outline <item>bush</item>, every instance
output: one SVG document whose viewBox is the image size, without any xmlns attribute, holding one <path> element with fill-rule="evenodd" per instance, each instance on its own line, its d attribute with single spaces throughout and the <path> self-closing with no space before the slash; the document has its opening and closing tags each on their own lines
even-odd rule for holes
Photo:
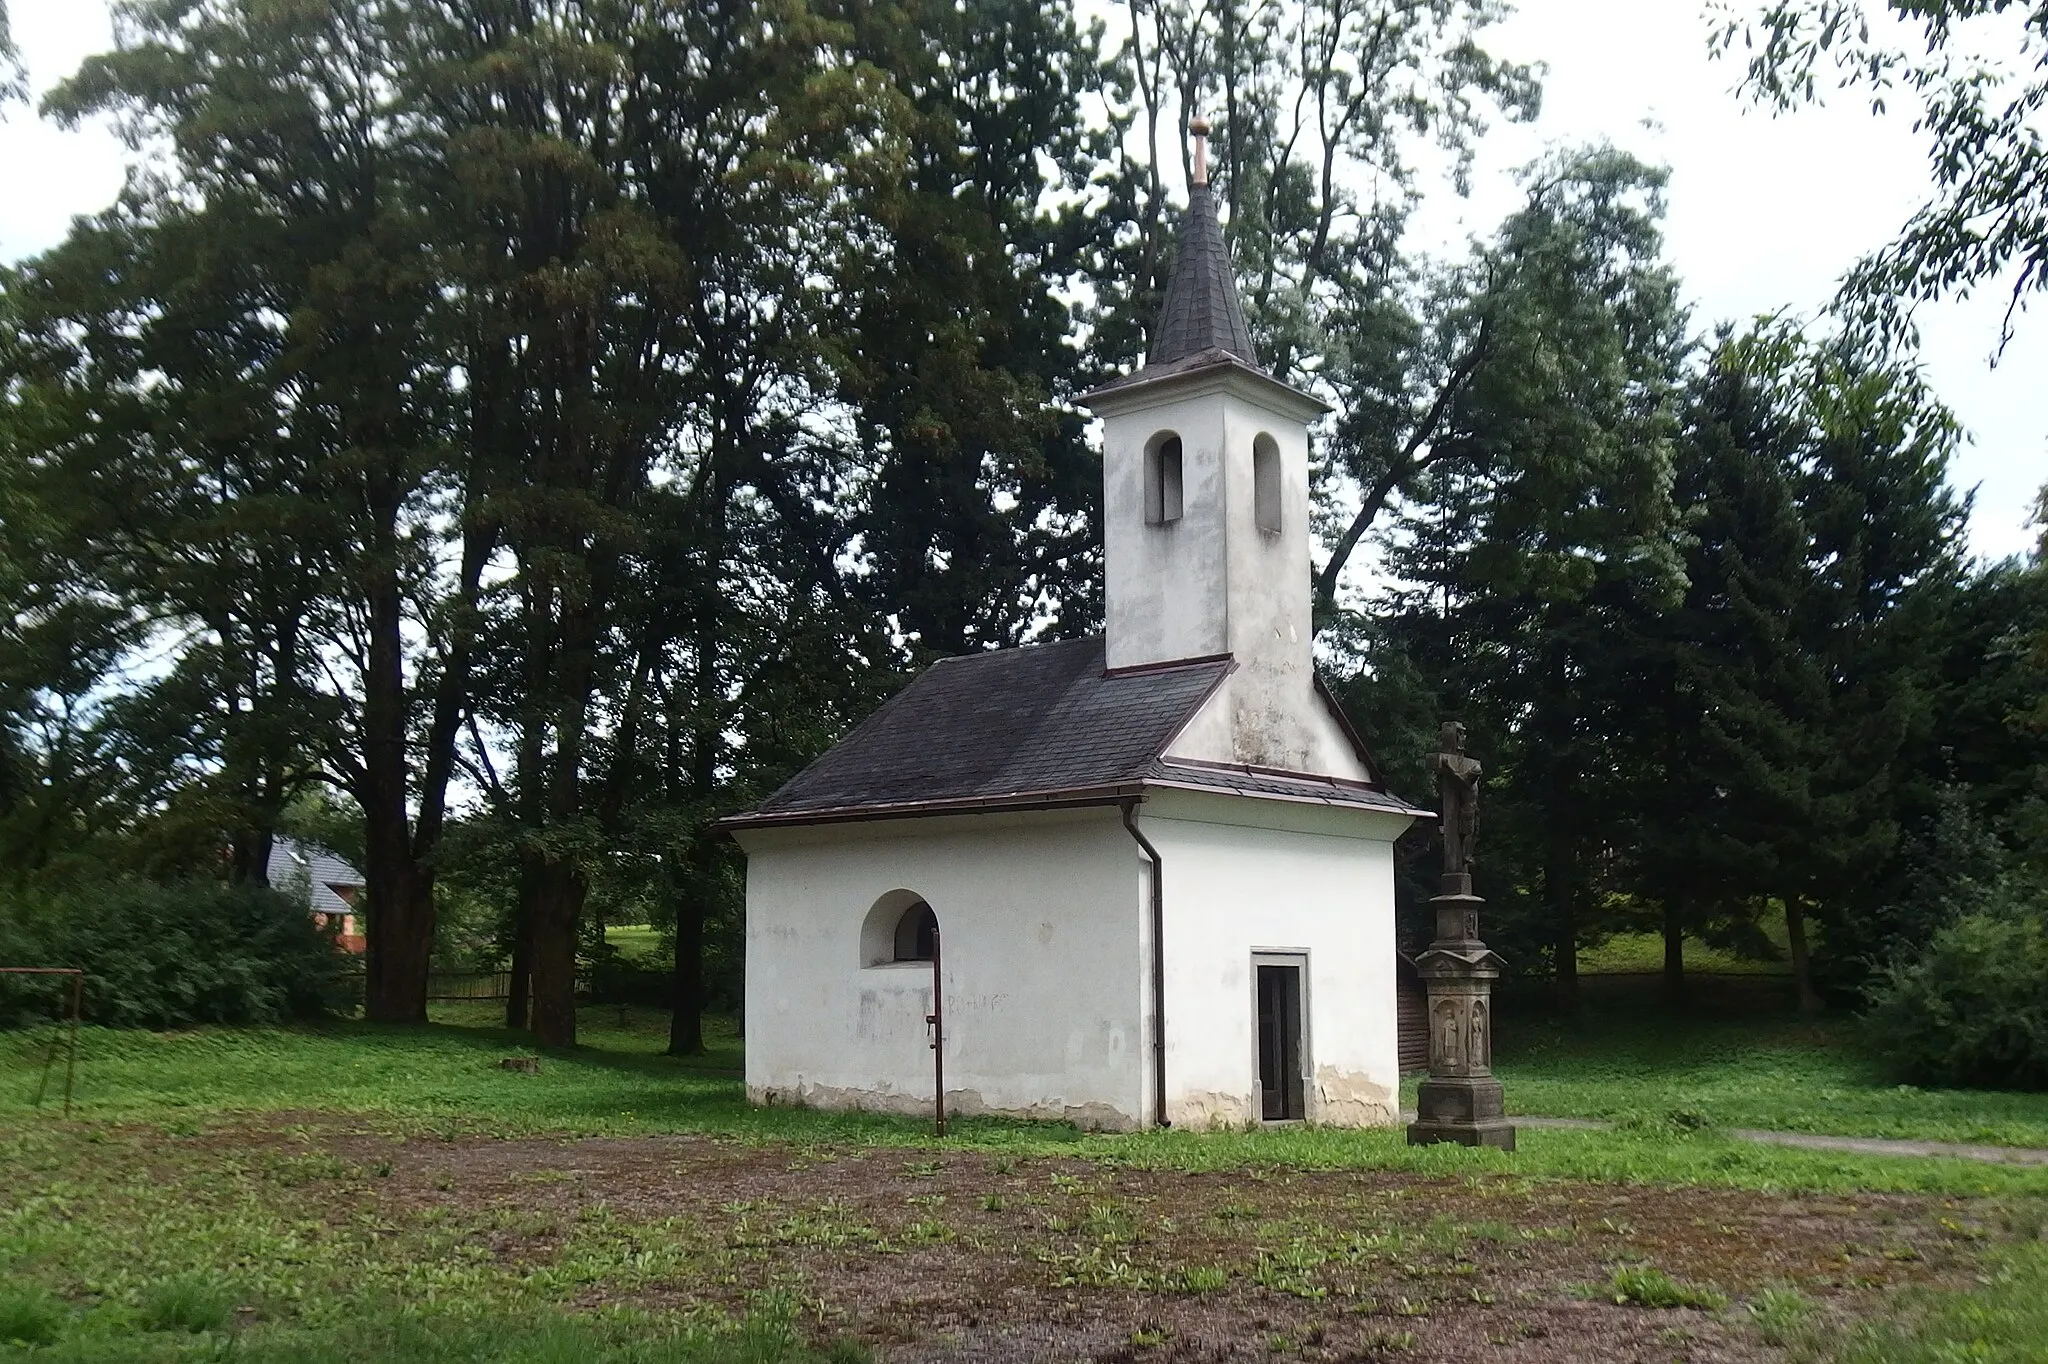
<svg viewBox="0 0 2048 1364">
<path fill-rule="evenodd" d="M 87 1020 L 113 1026 L 165 1028 L 207 1023 L 259 1024 L 321 1016 L 342 999 L 340 974 L 345 964 L 330 932 L 317 924 L 303 903 L 273 891 L 201 881 L 165 884 L 129 878 L 102 882 L 58 892 L 0 892 L 0 965 L 81 967 L 85 972 L 83 1011 Z M 60 1006 L 62 985 L 51 978 L 0 977 L 0 1027 L 47 1021 Z"/>
<path fill-rule="evenodd" d="M 1930 1086 L 2048 1090 L 2048 919 L 2038 903 L 2019 903 L 2021 897 L 2008 890 L 1990 897 L 1995 907 L 1966 914 L 1937 932 L 1925 948 L 1894 961 L 1873 986 L 1864 1023 L 1865 1041 L 1900 1080 Z"/>
</svg>

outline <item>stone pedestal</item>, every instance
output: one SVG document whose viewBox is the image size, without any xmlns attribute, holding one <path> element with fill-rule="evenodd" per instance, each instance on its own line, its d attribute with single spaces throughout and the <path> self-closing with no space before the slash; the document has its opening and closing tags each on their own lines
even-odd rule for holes
<svg viewBox="0 0 2048 1364">
<path fill-rule="evenodd" d="M 1440 894 L 1430 901 L 1436 916 L 1436 939 L 1415 961 L 1427 989 L 1431 1072 L 1418 1091 L 1418 1119 L 1406 1129 L 1410 1144 L 1448 1142 L 1513 1151 L 1516 1129 L 1505 1118 L 1502 1085 L 1491 1073 L 1491 988 L 1500 973 L 1501 960 L 1478 939 L 1478 912 L 1483 900 L 1472 894 L 1468 875 L 1445 875 Z"/>
</svg>

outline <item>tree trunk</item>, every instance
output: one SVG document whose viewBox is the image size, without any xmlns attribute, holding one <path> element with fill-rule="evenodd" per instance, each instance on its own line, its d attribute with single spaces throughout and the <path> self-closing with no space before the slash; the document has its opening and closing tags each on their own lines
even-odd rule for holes
<svg viewBox="0 0 2048 1364">
<path fill-rule="evenodd" d="M 527 899 L 523 888 L 513 910 L 515 918 L 505 1025 L 517 1031 L 531 1028 L 531 994 L 532 944 Z"/>
<path fill-rule="evenodd" d="M 358 795 L 365 814 L 367 921 L 365 1015 L 373 1022 L 424 1023 L 434 923 L 432 872 L 418 861 L 412 842 L 408 801 L 407 712 L 403 644 L 403 601 L 398 579 L 394 506 L 377 518 L 381 524 L 367 595 L 369 646 L 364 678 L 362 788 Z"/>
<path fill-rule="evenodd" d="M 701 1055 L 705 1051 L 702 1022 L 704 1007 L 702 980 L 704 934 L 704 916 L 702 904 L 693 899 L 677 904 L 676 958 L 673 975 L 671 1032 L 668 1053 L 672 1055 Z"/>
<path fill-rule="evenodd" d="M 260 831 L 244 829 L 236 833 L 231 846 L 230 879 L 234 884 L 266 887 L 270 885 L 268 867 L 275 835 L 268 829 Z"/>
<path fill-rule="evenodd" d="M 577 927 L 587 887 L 573 866 L 559 861 L 543 861 L 534 866 L 529 899 L 525 911 L 531 943 L 531 1027 L 540 1044 L 559 1047 L 576 1045 L 575 998 Z"/>
<path fill-rule="evenodd" d="M 675 959 L 672 981 L 672 1017 L 668 1053 L 672 1055 L 700 1055 L 705 1051 L 702 1022 L 704 1008 L 703 961 L 707 879 L 700 874 L 703 853 L 699 847 L 692 847 L 690 872 L 686 877 L 669 879 L 675 919 Z"/>
<path fill-rule="evenodd" d="M 1552 927 L 1556 1001 L 1558 1008 L 1566 1014 L 1577 1014 L 1581 1004 L 1577 964 L 1576 919 L 1570 851 L 1561 838 L 1547 840 L 1543 884 L 1543 900 L 1547 916 Z"/>
<path fill-rule="evenodd" d="M 1823 1003 L 1813 983 L 1810 949 L 1806 928 L 1806 908 L 1800 896 L 1787 896 L 1784 900 L 1788 938 L 1797 993 L 1799 1012 L 1805 1015 L 1817 1015 L 1823 1011 Z"/>
<path fill-rule="evenodd" d="M 1674 898 L 1665 903 L 1663 928 L 1664 950 L 1663 978 L 1665 994 L 1668 1001 L 1675 1004 L 1684 1001 L 1686 990 L 1684 971 L 1684 915 L 1682 906 Z"/>
</svg>

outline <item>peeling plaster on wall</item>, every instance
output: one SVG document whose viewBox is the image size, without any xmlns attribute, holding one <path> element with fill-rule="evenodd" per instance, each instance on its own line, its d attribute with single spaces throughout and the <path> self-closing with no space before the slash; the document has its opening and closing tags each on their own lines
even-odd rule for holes
<svg viewBox="0 0 2048 1364">
<path fill-rule="evenodd" d="M 1376 1083 L 1368 1076 L 1329 1066 L 1319 1066 L 1314 1075 L 1315 1100 L 1311 1107 L 1311 1118 L 1319 1125 L 1352 1127 L 1393 1126 L 1399 1121 L 1397 1097 L 1386 1085 Z"/>
<path fill-rule="evenodd" d="M 1224 1130 L 1242 1128 L 1254 1125 L 1258 1118 L 1255 1102 L 1249 1095 L 1212 1091 L 1184 1092 L 1169 1100 L 1168 1109 L 1173 1126 L 1186 1130 Z"/>
<path fill-rule="evenodd" d="M 1314 689 L 1311 674 L 1303 672 L 1288 684 L 1299 689 L 1289 697 L 1276 693 L 1270 684 L 1234 673 L 1188 725 L 1171 748 L 1168 756 L 1224 763 L 1240 763 L 1368 781 L 1371 777 L 1320 695 Z"/>
<path fill-rule="evenodd" d="M 749 1102 L 764 1106 L 796 1106 L 828 1111 L 859 1111 L 915 1117 L 933 1116 L 932 1093 L 912 1093 L 891 1089 L 867 1089 L 818 1085 L 799 1081 L 790 1087 L 748 1086 Z M 977 1090 L 947 1090 L 947 1110 L 950 1117 L 1001 1117 L 1028 1121 L 1065 1122 L 1085 1130 L 1121 1132 L 1137 1131 L 1141 1124 L 1132 1116 L 1103 1103 L 1066 1104 L 1054 1099 L 1021 1107 L 989 1106 Z"/>
</svg>

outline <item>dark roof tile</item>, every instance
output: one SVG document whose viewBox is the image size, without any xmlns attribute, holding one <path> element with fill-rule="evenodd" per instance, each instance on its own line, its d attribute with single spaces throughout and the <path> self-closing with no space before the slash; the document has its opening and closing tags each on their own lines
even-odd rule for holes
<svg viewBox="0 0 2048 1364">
<path fill-rule="evenodd" d="M 1210 660 L 1107 675 L 1100 637 L 947 659 L 937 663 L 739 822 L 868 808 L 960 802 L 1091 789 L 1138 781 L 1229 669 L 1228 660 Z"/>
<path fill-rule="evenodd" d="M 1209 185 L 1193 185 L 1178 237 L 1175 261 L 1146 367 L 1168 366 L 1206 351 L 1222 351 L 1257 369 L 1258 362 L 1245 320 L 1232 265 Z"/>
</svg>

